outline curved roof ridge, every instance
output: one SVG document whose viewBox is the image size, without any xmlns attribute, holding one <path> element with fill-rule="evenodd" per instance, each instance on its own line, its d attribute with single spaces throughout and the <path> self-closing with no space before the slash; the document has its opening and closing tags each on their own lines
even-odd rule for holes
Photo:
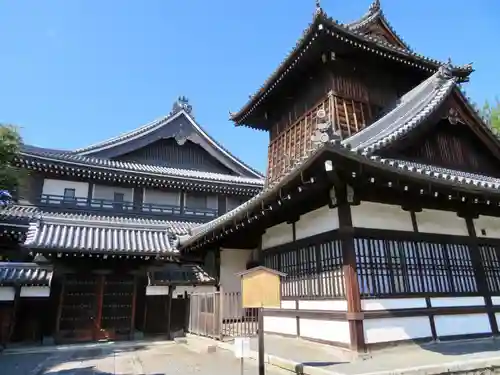
<svg viewBox="0 0 500 375">
<path fill-rule="evenodd" d="M 107 159 L 70 153 L 58 153 L 51 149 L 47 149 L 37 148 L 35 152 L 31 147 L 25 150 L 21 150 L 20 154 L 25 156 L 41 158 L 58 162 L 63 162 L 91 167 L 124 170 L 134 172 L 156 174 L 193 179 L 195 180 L 222 181 L 261 186 L 264 182 L 263 178 L 254 178 L 211 172 L 203 172 L 194 170 L 162 166 L 132 162 Z"/>
<path fill-rule="evenodd" d="M 401 45 L 405 47 L 409 51 L 413 51 L 408 44 L 396 31 L 385 16 L 381 6 L 380 0 L 374 0 L 371 4 L 367 12 L 358 20 L 345 25 L 349 28 L 353 30 L 358 30 L 364 27 L 374 23 L 378 20 L 383 23 Z"/>
</svg>

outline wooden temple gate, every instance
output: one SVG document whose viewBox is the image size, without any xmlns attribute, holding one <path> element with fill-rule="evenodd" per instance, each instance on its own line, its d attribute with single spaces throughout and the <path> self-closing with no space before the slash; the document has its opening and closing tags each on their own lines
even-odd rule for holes
<svg viewBox="0 0 500 375">
<path fill-rule="evenodd" d="M 61 342 L 90 341 L 108 339 L 125 339 L 130 338 L 134 330 L 135 320 L 135 302 L 137 290 L 135 277 L 127 274 L 117 275 L 108 275 L 86 274 L 69 274 L 64 276 L 61 288 L 56 325 L 56 341 Z"/>
</svg>

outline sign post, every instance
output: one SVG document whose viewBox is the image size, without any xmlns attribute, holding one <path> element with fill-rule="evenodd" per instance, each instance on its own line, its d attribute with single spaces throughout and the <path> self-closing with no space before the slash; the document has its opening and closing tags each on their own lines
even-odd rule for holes
<svg viewBox="0 0 500 375">
<path fill-rule="evenodd" d="M 236 337 L 234 343 L 234 351 L 235 357 L 240 359 L 240 369 L 241 375 L 243 375 L 244 371 L 244 359 L 250 357 L 250 338 L 248 337 Z"/>
<path fill-rule="evenodd" d="M 241 279 L 241 284 L 242 308 L 254 308 L 258 309 L 258 375 L 265 375 L 265 361 L 264 338 L 264 308 L 277 308 L 281 307 L 281 279 L 285 274 L 262 266 L 258 266 L 237 274 Z M 248 349 L 250 344 L 248 340 Z"/>
</svg>

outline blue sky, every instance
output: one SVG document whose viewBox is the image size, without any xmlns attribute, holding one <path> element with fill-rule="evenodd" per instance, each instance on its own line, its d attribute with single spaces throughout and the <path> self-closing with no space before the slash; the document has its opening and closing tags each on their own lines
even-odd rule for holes
<svg viewBox="0 0 500 375">
<path fill-rule="evenodd" d="M 244 160 L 260 170 L 265 171 L 268 138 L 266 133 L 235 127 L 228 120 L 228 111 L 237 111 L 265 80 L 292 47 L 312 18 L 315 0 L 181 0 L 126 0 L 0 0 L 0 121 L 20 125 L 26 143 L 53 148 L 71 149 L 87 145 L 135 128 L 168 113 L 176 96 L 188 95 L 197 119 L 211 135 Z M 496 0 L 382 0 L 384 11 L 392 25 L 415 51 L 444 61 L 451 56 L 454 63 L 461 64 L 473 62 L 476 70 L 465 90 L 475 101 L 481 103 L 500 94 L 499 44 L 500 36 L 500 1 Z M 352 21 L 365 13 L 372 0 L 322 0 L 322 6 L 330 16 L 344 22 Z"/>
</svg>

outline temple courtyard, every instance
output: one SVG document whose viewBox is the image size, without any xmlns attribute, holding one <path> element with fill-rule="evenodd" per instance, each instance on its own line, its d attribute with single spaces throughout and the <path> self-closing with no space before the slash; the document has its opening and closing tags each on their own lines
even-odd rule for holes
<svg viewBox="0 0 500 375">
<path fill-rule="evenodd" d="M 231 353 L 224 351 L 219 351 L 215 353 L 204 353 L 196 352 L 184 346 L 173 343 L 128 345 L 126 346 L 101 344 L 68 348 L 55 347 L 50 350 L 31 350 L 7 351 L 0 355 L 0 375 L 185 375 L 193 374 L 214 375 L 230 375 L 241 374 L 240 362 Z M 244 365 L 244 375 L 257 374 L 257 368 L 254 361 L 249 360 Z M 266 373 L 270 375 L 283 374 L 284 370 L 269 368 Z"/>
</svg>

